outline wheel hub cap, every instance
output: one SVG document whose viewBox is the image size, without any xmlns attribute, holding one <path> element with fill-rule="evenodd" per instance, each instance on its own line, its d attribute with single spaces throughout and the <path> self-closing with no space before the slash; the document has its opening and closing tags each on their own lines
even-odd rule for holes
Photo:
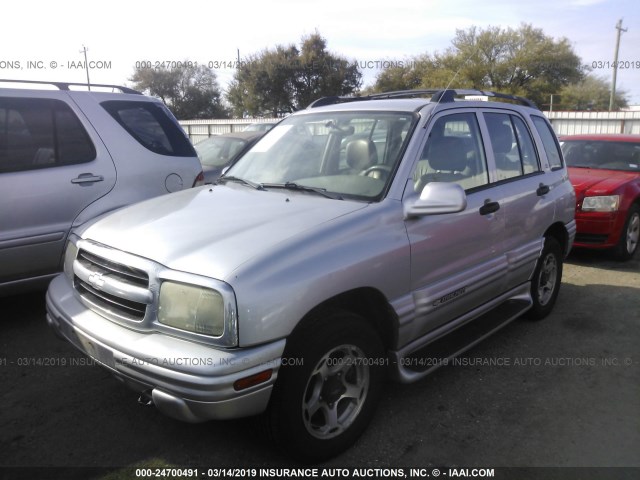
<svg viewBox="0 0 640 480">
<path fill-rule="evenodd" d="M 312 372 L 307 384 L 302 402 L 302 412 L 304 425 L 309 433 L 313 436 L 320 439 L 328 439 L 340 435 L 353 423 L 358 416 L 366 399 L 369 388 L 370 375 L 369 368 L 365 361 L 365 353 L 355 345 L 343 345 L 333 349 L 322 357 Z"/>
</svg>

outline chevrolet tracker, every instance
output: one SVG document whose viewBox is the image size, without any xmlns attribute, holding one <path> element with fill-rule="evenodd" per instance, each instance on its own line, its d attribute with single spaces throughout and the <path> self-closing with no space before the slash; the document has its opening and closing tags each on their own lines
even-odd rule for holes
<svg viewBox="0 0 640 480">
<path fill-rule="evenodd" d="M 451 359 L 522 314 L 538 320 L 550 314 L 560 289 L 563 262 L 575 235 L 575 197 L 556 136 L 543 114 L 527 99 L 491 92 L 432 90 L 389 93 L 364 97 L 326 97 L 277 124 L 213 185 L 166 195 L 119 210 L 77 230 L 67 245 L 63 273 L 53 280 L 47 294 L 48 323 L 59 334 L 102 365 L 165 414 L 189 422 L 260 415 L 274 439 L 289 453 L 306 461 L 316 461 L 338 454 L 355 441 L 370 421 L 386 377 L 405 383 L 420 379 L 445 362 L 420 362 L 424 358 Z M 463 100 L 462 95 L 486 95 L 491 101 Z"/>
</svg>

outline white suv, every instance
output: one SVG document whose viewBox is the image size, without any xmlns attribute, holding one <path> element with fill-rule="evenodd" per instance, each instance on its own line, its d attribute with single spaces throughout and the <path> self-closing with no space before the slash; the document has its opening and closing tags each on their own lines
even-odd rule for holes
<svg viewBox="0 0 640 480">
<path fill-rule="evenodd" d="M 11 80 L 0 80 L 34 88 L 0 88 L 0 296 L 45 286 L 52 277 L 62 269 L 62 256 L 70 231 L 99 215 L 129 204 L 163 194 L 191 187 L 202 179 L 201 166 L 192 146 L 172 114 L 159 100 L 145 96 L 129 88 L 100 85 L 101 92 L 71 90 L 77 84 L 50 83 L 58 89 L 50 90 L 42 89 L 41 82 L 18 82 Z M 104 88 L 119 89 L 119 93 L 106 93 Z"/>
</svg>

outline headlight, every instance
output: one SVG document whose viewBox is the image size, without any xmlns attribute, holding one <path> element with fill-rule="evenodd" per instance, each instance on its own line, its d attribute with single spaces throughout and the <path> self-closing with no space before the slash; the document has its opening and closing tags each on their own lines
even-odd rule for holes
<svg viewBox="0 0 640 480">
<path fill-rule="evenodd" d="M 72 239 L 69 239 L 65 252 L 63 268 L 64 272 L 69 279 L 73 281 L 74 274 L 73 269 L 73 264 L 77 256 L 78 250 L 76 245 Z"/>
<path fill-rule="evenodd" d="M 220 293 L 208 288 L 169 281 L 164 281 L 160 288 L 158 320 L 161 324 L 200 334 L 219 337 L 224 334 L 224 299 Z"/>
<path fill-rule="evenodd" d="M 619 205 L 620 195 L 613 195 L 611 196 L 601 196 L 585 197 L 582 204 L 582 210 L 585 211 L 605 212 L 609 212 L 618 211 Z"/>
</svg>

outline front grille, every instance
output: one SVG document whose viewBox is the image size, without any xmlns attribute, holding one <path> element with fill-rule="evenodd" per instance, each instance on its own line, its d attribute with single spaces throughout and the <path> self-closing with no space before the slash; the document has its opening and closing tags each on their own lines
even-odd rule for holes
<svg viewBox="0 0 640 480">
<path fill-rule="evenodd" d="M 104 258 L 99 257 L 90 253 L 85 250 L 80 250 L 78 254 L 77 260 L 82 263 L 88 266 L 93 266 L 98 272 L 98 268 L 103 273 L 108 272 L 112 272 L 121 278 L 131 283 L 147 288 L 149 283 L 149 278 L 147 273 L 141 270 L 113 262 Z"/>
<path fill-rule="evenodd" d="M 109 317 L 137 321 L 143 320 L 145 315 L 148 302 L 146 298 L 152 298 L 149 289 L 149 275 L 142 270 L 118 263 L 109 260 L 81 249 L 78 254 L 74 268 L 74 287 L 86 303 L 95 311 Z"/>
</svg>

